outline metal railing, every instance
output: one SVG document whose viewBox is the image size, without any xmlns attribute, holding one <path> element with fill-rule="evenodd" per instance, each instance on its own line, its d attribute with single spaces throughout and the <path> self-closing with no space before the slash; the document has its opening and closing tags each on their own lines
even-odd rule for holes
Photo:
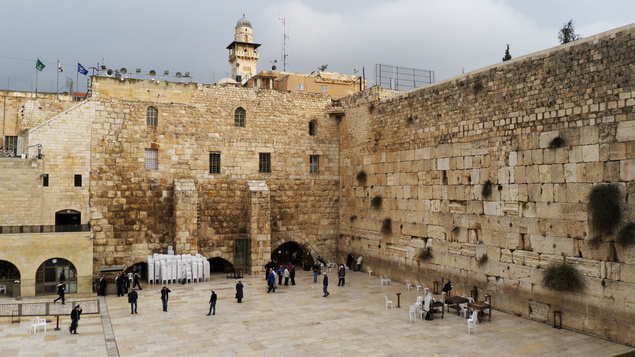
<svg viewBox="0 0 635 357">
<path fill-rule="evenodd" d="M 21 226 L 0 226 L 0 234 L 32 233 L 44 233 L 67 232 L 90 232 L 91 230 L 90 224 L 83 224 L 81 225 L 43 225 Z"/>
<path fill-rule="evenodd" d="M 100 303 L 98 298 L 92 298 L 90 299 L 67 299 L 64 306 L 60 303 L 44 302 L 15 303 L 5 304 L 0 304 L 0 317 L 11 317 L 13 318 L 23 316 L 44 316 L 65 315 L 69 314 L 76 304 L 80 304 L 82 310 L 82 314 L 96 314 L 100 313 Z"/>
</svg>

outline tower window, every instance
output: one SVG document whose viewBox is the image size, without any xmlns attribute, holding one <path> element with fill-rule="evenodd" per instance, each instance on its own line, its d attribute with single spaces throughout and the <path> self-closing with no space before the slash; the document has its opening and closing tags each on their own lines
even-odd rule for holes
<svg viewBox="0 0 635 357">
<path fill-rule="evenodd" d="M 4 147 L 5 151 L 6 152 L 12 156 L 17 156 L 18 138 L 17 136 L 5 136 L 5 143 Z"/>
<path fill-rule="evenodd" d="M 82 185 L 82 175 L 80 174 L 75 174 L 74 177 L 74 186 L 77 187 L 81 187 Z"/>
<path fill-rule="evenodd" d="M 314 120 L 313 120 L 309 122 L 309 135 L 312 136 L 316 136 L 317 134 L 317 122 Z"/>
<path fill-rule="evenodd" d="M 326 85 L 322 85 L 321 88 L 322 92 L 328 92 L 328 86 Z"/>
<path fill-rule="evenodd" d="M 310 173 L 315 174 L 319 173 L 319 155 L 310 155 Z"/>
<path fill-rule="evenodd" d="M 145 168 L 148 170 L 158 170 L 158 149 L 145 149 L 145 155 L 146 153 L 145 162 Z"/>
<path fill-rule="evenodd" d="M 299 83 L 298 86 L 298 90 L 304 90 L 305 88 L 304 83 Z"/>
<path fill-rule="evenodd" d="M 259 153 L 259 172 L 268 173 L 272 172 L 271 171 L 271 154 L 269 153 Z"/>
<path fill-rule="evenodd" d="M 210 152 L 209 157 L 209 173 L 212 174 L 220 174 L 221 162 L 221 153 L 219 152 Z"/>
<path fill-rule="evenodd" d="M 234 125 L 238 127 L 245 127 L 245 125 L 246 111 L 241 107 L 240 107 L 235 110 L 234 117 Z"/>
<path fill-rule="evenodd" d="M 152 127 L 156 127 L 158 124 L 158 109 L 152 106 L 147 107 L 147 126 Z"/>
<path fill-rule="evenodd" d="M 44 187 L 48 187 L 49 185 L 49 175 L 47 174 L 41 174 L 42 180 L 42 186 Z"/>
</svg>

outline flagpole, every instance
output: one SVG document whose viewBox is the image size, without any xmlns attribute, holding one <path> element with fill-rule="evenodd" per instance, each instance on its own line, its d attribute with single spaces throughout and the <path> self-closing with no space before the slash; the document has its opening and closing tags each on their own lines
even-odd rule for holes
<svg viewBox="0 0 635 357">
<path fill-rule="evenodd" d="M 37 98 L 38 89 L 37 88 L 38 78 L 38 74 L 39 70 L 37 68 L 37 63 L 36 61 L 36 76 L 35 93 L 35 98 Z M 39 61 L 39 58 L 37 58 L 37 62 L 38 61 Z"/>
<path fill-rule="evenodd" d="M 56 94 L 59 94 L 59 69 L 61 65 L 60 66 L 59 58 L 57 62 L 58 67 L 56 71 L 57 75 L 56 76 Z M 57 95 L 58 100 L 59 99 L 59 95 Z"/>
</svg>

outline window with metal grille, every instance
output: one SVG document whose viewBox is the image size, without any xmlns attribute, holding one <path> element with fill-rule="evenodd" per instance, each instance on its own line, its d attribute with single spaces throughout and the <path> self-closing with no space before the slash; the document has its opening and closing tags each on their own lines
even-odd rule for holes
<svg viewBox="0 0 635 357">
<path fill-rule="evenodd" d="M 219 152 L 210 152 L 209 157 L 209 173 L 212 174 L 220 174 L 221 162 L 221 153 Z"/>
<path fill-rule="evenodd" d="M 269 153 L 259 153 L 259 172 L 263 172 L 267 173 L 271 172 L 271 154 Z"/>
<path fill-rule="evenodd" d="M 10 154 L 12 156 L 17 156 L 17 152 L 18 138 L 17 136 L 5 136 L 4 151 L 6 154 Z"/>
<path fill-rule="evenodd" d="M 234 117 L 234 125 L 238 127 L 245 127 L 246 113 L 245 108 L 244 110 L 241 106 L 235 110 Z"/>
<path fill-rule="evenodd" d="M 310 155 L 310 173 L 315 174 L 319 173 L 319 155 Z"/>
<path fill-rule="evenodd" d="M 157 170 L 158 168 L 158 149 L 145 149 L 145 168 L 148 170 Z"/>
<path fill-rule="evenodd" d="M 157 127 L 158 123 L 158 112 L 157 108 L 151 106 L 147 108 L 147 126 Z"/>
<path fill-rule="evenodd" d="M 80 174 L 75 174 L 74 177 L 74 186 L 77 187 L 81 187 L 82 185 L 82 175 Z"/>
</svg>

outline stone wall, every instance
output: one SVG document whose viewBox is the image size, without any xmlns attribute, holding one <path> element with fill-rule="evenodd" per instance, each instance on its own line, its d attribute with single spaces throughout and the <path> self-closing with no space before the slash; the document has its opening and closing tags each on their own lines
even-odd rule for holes
<svg viewBox="0 0 635 357">
<path fill-rule="evenodd" d="M 562 310 L 564 326 L 635 345 L 635 274 L 635 247 L 616 244 L 616 233 L 599 235 L 590 229 L 587 205 L 590 188 L 603 183 L 616 183 L 623 194 L 624 217 L 622 225 L 635 219 L 634 191 L 635 137 L 635 25 L 630 26 L 496 65 L 446 81 L 390 97 L 380 89 L 340 100 L 345 116 L 340 125 L 341 159 L 340 258 L 350 251 L 363 255 L 376 274 L 387 274 L 396 280 L 419 280 L 431 287 L 433 281 L 452 281 L 457 291 L 467 293 L 476 285 L 481 296 L 491 293 L 495 308 L 544 322 L 550 321 L 554 309 Z M 555 292 L 542 287 L 543 270 L 553 262 L 565 262 L 574 265 L 583 276 L 585 290 L 581 293 Z M 381 207 L 373 207 L 373 197 L 381 196 Z M 421 253 L 431 247 L 432 259 L 425 259 Z M 367 175 L 365 180 L 358 179 L 361 170 Z M 491 188 L 491 194 L 483 195 L 484 188 Z M 590 244 L 597 236 L 600 242 Z"/>
</svg>

